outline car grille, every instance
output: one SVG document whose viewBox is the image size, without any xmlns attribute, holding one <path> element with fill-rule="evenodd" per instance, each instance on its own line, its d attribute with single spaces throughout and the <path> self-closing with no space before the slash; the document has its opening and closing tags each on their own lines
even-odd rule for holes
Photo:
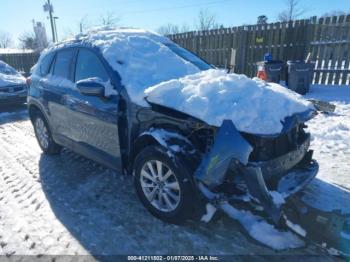
<svg viewBox="0 0 350 262">
<path fill-rule="evenodd" d="M 276 137 L 262 137 L 251 135 L 245 134 L 244 136 L 253 147 L 253 151 L 250 155 L 249 161 L 255 161 L 253 162 L 262 161 L 267 161 L 278 157 L 288 153 L 289 152 L 296 149 L 304 140 L 307 135 L 304 131 L 299 125 L 291 130 L 287 133 L 282 134 Z"/>
<path fill-rule="evenodd" d="M 18 85 L 14 86 L 10 86 L 4 87 L 0 87 L 0 92 L 6 93 L 10 93 L 17 92 L 21 91 L 25 89 L 25 86 L 21 85 Z"/>
</svg>

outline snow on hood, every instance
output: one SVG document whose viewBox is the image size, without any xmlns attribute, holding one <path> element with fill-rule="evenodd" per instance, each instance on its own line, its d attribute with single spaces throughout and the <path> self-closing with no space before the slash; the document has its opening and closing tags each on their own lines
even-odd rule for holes
<svg viewBox="0 0 350 262">
<path fill-rule="evenodd" d="M 269 83 L 256 79 L 250 79 L 244 75 L 232 74 L 227 74 L 225 71 L 213 69 L 161 83 L 152 87 L 148 88 L 145 92 L 148 101 L 168 107 L 188 114 L 198 118 L 214 126 L 220 126 L 225 119 L 231 119 L 238 130 L 241 131 L 254 134 L 267 135 L 277 134 L 281 132 L 283 128 L 282 122 L 286 117 L 312 110 L 314 109 L 311 103 L 305 100 L 299 95 L 277 84 Z"/>
<path fill-rule="evenodd" d="M 14 85 L 22 85 L 26 83 L 26 82 L 25 78 L 21 75 L 19 74 L 13 75 L 9 75 L 0 73 L 0 87 L 2 87 Z"/>
<path fill-rule="evenodd" d="M 26 82 L 25 78 L 14 69 L 12 67 L 1 61 L 0 62 L 0 87 L 15 85 L 25 84 Z"/>
</svg>

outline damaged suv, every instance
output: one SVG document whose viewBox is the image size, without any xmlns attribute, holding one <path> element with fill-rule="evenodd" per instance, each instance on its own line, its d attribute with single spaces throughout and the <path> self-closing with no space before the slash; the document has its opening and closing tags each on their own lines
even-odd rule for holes
<svg viewBox="0 0 350 262">
<path fill-rule="evenodd" d="M 251 202 L 260 207 L 277 225 L 283 217 L 283 206 L 275 200 L 276 194 L 284 199 L 299 191 L 315 177 L 318 167 L 309 148 L 310 136 L 305 130 L 305 122 L 313 117 L 315 110 L 311 104 L 292 92 L 276 84 L 269 84 L 256 79 L 250 79 L 243 75 L 229 74 L 213 67 L 193 54 L 161 36 L 147 31 L 135 29 L 109 29 L 105 28 L 59 43 L 43 52 L 32 73 L 28 101 L 29 113 L 39 145 L 46 154 L 56 154 L 65 147 L 118 171 L 133 175 L 136 191 L 143 204 L 156 217 L 171 223 L 180 223 L 190 218 L 210 219 L 210 207 L 220 208 L 223 203 Z"/>
</svg>

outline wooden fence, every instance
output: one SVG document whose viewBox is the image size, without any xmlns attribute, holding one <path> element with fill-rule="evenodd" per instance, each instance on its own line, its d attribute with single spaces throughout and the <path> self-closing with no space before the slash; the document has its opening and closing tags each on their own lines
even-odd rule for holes
<svg viewBox="0 0 350 262">
<path fill-rule="evenodd" d="M 9 54 L 11 53 L 1 54 L 0 52 L 0 60 L 3 61 L 11 66 L 24 75 L 27 76 L 29 75 L 31 67 L 36 63 L 39 57 L 39 53 L 34 53 L 30 52 L 32 53 L 19 53 Z"/>
<path fill-rule="evenodd" d="M 337 16 L 324 18 L 313 17 L 310 19 L 300 20 L 282 23 L 274 23 L 263 25 L 251 25 L 205 31 L 199 31 L 177 34 L 169 36 L 173 41 L 195 53 L 210 63 L 223 68 L 229 65 L 234 65 L 234 71 L 238 73 L 243 73 L 251 77 L 256 76 L 256 62 L 261 61 L 265 53 L 270 52 L 275 60 L 304 60 L 310 52 L 310 59 L 316 62 L 313 82 L 317 84 L 331 84 L 335 85 L 342 84 L 350 84 L 350 15 Z"/>
</svg>

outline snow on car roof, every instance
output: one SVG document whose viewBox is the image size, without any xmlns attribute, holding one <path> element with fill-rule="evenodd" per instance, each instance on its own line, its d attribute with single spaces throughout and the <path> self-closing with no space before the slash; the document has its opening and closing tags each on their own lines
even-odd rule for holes
<svg viewBox="0 0 350 262">
<path fill-rule="evenodd" d="M 60 43 L 48 49 L 49 52 L 53 49 L 63 47 L 68 45 L 81 44 L 98 47 L 104 57 L 113 69 L 119 73 L 121 77 L 123 86 L 125 86 L 132 101 L 142 105 L 146 105 L 144 98 L 144 90 L 149 87 L 169 80 L 187 75 L 196 73 L 200 71 L 196 66 L 177 55 L 166 46 L 166 44 L 173 43 L 170 40 L 156 33 L 141 29 L 125 28 L 95 28 L 91 30 L 86 34 L 80 34 L 66 41 Z"/>
</svg>

